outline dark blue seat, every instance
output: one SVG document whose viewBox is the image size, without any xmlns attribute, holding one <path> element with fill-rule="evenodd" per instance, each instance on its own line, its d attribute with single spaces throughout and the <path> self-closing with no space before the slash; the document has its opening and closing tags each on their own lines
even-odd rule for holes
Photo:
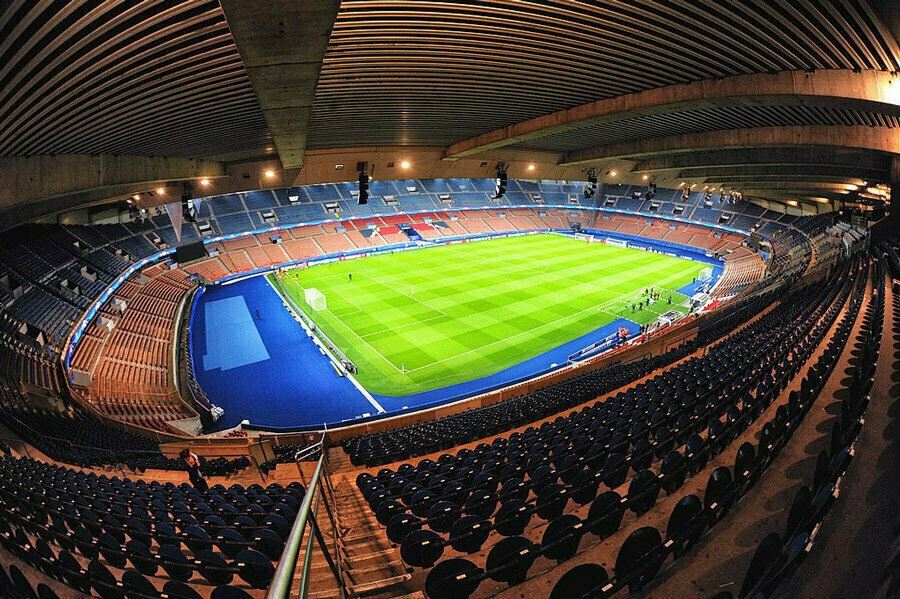
<svg viewBox="0 0 900 599">
<path fill-rule="evenodd" d="M 428 514 L 429 527 L 438 532 L 443 533 L 449 532 L 453 525 L 461 516 L 461 510 L 459 506 L 454 503 L 447 501 L 439 501 L 433 505 Z"/>
<path fill-rule="evenodd" d="M 503 536 L 514 536 L 522 534 L 530 521 L 533 513 L 533 507 L 518 499 L 512 499 L 501 504 L 494 518 L 494 526 L 496 531 Z"/>
<path fill-rule="evenodd" d="M 614 491 L 608 491 L 601 494 L 593 501 L 589 510 L 587 522 L 588 529 L 594 534 L 603 538 L 610 536 L 617 531 L 621 522 L 625 509 L 621 496 Z"/>
<path fill-rule="evenodd" d="M 437 534 L 429 530 L 416 530 L 407 535 L 401 545 L 401 556 L 404 562 L 414 567 L 430 567 L 438 560 L 443 553 L 444 547 L 444 540 Z"/>
<path fill-rule="evenodd" d="M 284 548 L 284 539 L 273 531 L 264 528 L 259 530 L 253 535 L 252 542 L 255 549 L 270 559 L 276 561 L 279 559 Z"/>
<path fill-rule="evenodd" d="M 582 536 L 587 530 L 581 520 L 575 515 L 569 514 L 557 517 L 549 523 L 542 537 L 541 546 L 542 554 L 549 559 L 554 560 L 560 563 L 574 556 L 577 552 L 578 546 Z"/>
<path fill-rule="evenodd" d="M 519 536 L 511 536 L 498 541 L 493 547 L 488 555 L 486 562 L 486 576 L 499 582 L 505 582 L 512 586 L 525 580 L 527 572 L 539 554 L 539 549 L 526 538 Z"/>
<path fill-rule="evenodd" d="M 782 544 L 781 538 L 778 533 L 773 532 L 762 539 L 752 557 L 737 597 L 742 599 L 756 589 L 774 566 L 778 559 Z"/>
<path fill-rule="evenodd" d="M 15 591 L 18 595 L 16 599 L 36 599 L 37 596 L 28 579 L 16 565 L 9 565 L 9 577 L 12 583 L 11 590 Z"/>
<path fill-rule="evenodd" d="M 597 564 L 587 563 L 573 567 L 559 579 L 551 592 L 549 599 L 570 599 L 590 597 L 592 599 L 602 599 L 606 596 L 601 590 L 609 578 L 605 568 Z"/>
<path fill-rule="evenodd" d="M 202 599 L 201 595 L 195 591 L 192 587 L 178 580 L 171 580 L 164 585 L 163 590 L 166 595 L 174 599 Z"/>
<path fill-rule="evenodd" d="M 476 515 L 482 518 L 489 518 L 494 512 L 498 503 L 498 499 L 494 492 L 484 489 L 476 489 L 468 498 L 464 506 L 464 512 L 471 515 Z"/>
<path fill-rule="evenodd" d="M 161 545 L 158 550 L 158 554 L 161 559 L 160 565 L 171 578 L 182 581 L 189 581 L 193 572 L 193 568 L 188 559 L 182 551 L 174 546 L 170 545 Z"/>
<path fill-rule="evenodd" d="M 91 587 L 102 599 L 117 599 L 121 597 L 121 593 L 117 586 L 117 582 L 116 578 L 103 564 L 96 560 L 92 560 L 89 564 L 87 569 L 90 580 Z"/>
<path fill-rule="evenodd" d="M 558 483 L 553 483 L 546 486 L 538 492 L 536 507 L 536 514 L 541 518 L 545 520 L 551 520 L 556 518 L 562 514 L 569 500 L 569 493 L 567 488 Z"/>
<path fill-rule="evenodd" d="M 233 578 L 233 574 L 226 560 L 220 555 L 210 550 L 205 549 L 197 552 L 194 556 L 198 571 L 210 584 L 217 585 L 222 585 L 230 583 Z"/>
<path fill-rule="evenodd" d="M 477 588 L 484 572 L 469 560 L 457 558 L 442 561 L 432 568 L 425 581 L 425 588 L 427 595 L 430 599 L 464 599 L 470 596 Z"/>
<path fill-rule="evenodd" d="M 596 472 L 589 467 L 585 467 L 574 476 L 572 482 L 572 487 L 570 493 L 572 500 L 579 505 L 585 505 L 591 502 L 595 498 L 601 481 L 602 475 Z"/>
<path fill-rule="evenodd" d="M 661 536 L 657 529 L 648 526 L 637 529 L 630 534 L 622 545 L 616 559 L 615 572 L 617 580 L 627 583 L 631 594 L 641 590 L 657 573 L 660 569 L 665 557 Z"/>
<path fill-rule="evenodd" d="M 406 535 L 415 530 L 419 530 L 422 525 L 422 520 L 410 514 L 400 513 L 395 515 L 388 524 L 386 531 L 388 538 L 394 543 L 401 544 Z"/>
<path fill-rule="evenodd" d="M 237 567 L 239 576 L 251 587 L 257 589 L 262 589 L 267 588 L 274 574 L 274 568 L 270 559 L 264 555 L 252 549 L 245 549 L 236 556 L 233 564 Z"/>
<path fill-rule="evenodd" d="M 450 532 L 450 545 L 458 552 L 471 554 L 476 553 L 483 545 L 487 539 L 491 529 L 489 521 L 474 515 L 468 515 L 461 518 L 455 522 Z"/>
<path fill-rule="evenodd" d="M 658 477 L 652 472 L 648 470 L 641 470 L 632 477 L 627 496 L 627 500 L 628 508 L 640 516 L 650 510 L 657 500 L 660 488 L 660 482 Z"/>
<path fill-rule="evenodd" d="M 695 495 L 687 495 L 678 502 L 671 513 L 666 532 L 666 541 L 671 541 L 673 553 L 676 559 L 699 540 L 708 527 L 709 523 L 708 513 L 704 511 L 701 500 Z"/>
<path fill-rule="evenodd" d="M 152 583 L 141 573 L 135 570 L 125 570 L 122 576 L 123 591 L 127 599 L 152 597 L 158 594 L 158 591 Z"/>
<path fill-rule="evenodd" d="M 233 586 L 229 586 L 220 586 L 215 588 L 210 595 L 210 599 L 253 599 L 253 596 L 242 589 Z"/>
</svg>

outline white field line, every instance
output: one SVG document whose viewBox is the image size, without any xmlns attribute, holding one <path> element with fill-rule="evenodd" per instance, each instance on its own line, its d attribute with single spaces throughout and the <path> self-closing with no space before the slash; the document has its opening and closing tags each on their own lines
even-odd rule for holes
<svg viewBox="0 0 900 599">
<path fill-rule="evenodd" d="M 347 316 L 365 311 L 358 306 L 343 294 L 338 291 L 334 288 L 329 288 L 328 291 L 330 292 L 334 292 L 348 303 L 355 308 L 355 312 L 348 312 L 343 314 L 343 316 Z M 330 312 L 330 308 L 328 311 Z"/>
<path fill-rule="evenodd" d="M 439 312 L 443 316 L 448 316 L 445 312 L 431 305 L 424 301 L 402 293 L 389 285 L 386 284 L 381 281 L 374 278 L 365 273 L 360 273 L 370 280 L 394 292 L 407 297 L 425 306 L 434 311 Z M 410 285 L 405 284 L 393 283 L 398 286 L 407 286 L 414 294 L 414 290 Z"/>
<path fill-rule="evenodd" d="M 401 325 L 395 327 L 391 327 L 365 334 L 359 336 L 362 338 L 373 336 L 384 333 L 392 331 L 396 331 L 403 328 L 431 321 L 437 319 L 443 318 L 447 316 L 446 314 L 440 314 L 421 320 Z"/>
<path fill-rule="evenodd" d="M 401 370 L 363 338 L 359 335 L 348 325 L 342 321 L 339 317 L 327 310 L 326 310 L 331 316 L 370 349 L 401 374 L 403 373 Z"/>
<path fill-rule="evenodd" d="M 477 348 L 434 362 L 430 364 L 413 369 L 406 369 L 407 373 L 415 372 L 435 365 L 444 362 L 479 351 L 485 348 L 508 341 L 517 337 L 537 330 L 556 323 L 573 317 L 597 308 L 598 306 L 594 305 L 584 309 L 548 322 L 528 330 L 523 331 L 506 338 L 486 344 Z M 614 315 L 617 319 L 620 316 Z"/>
</svg>

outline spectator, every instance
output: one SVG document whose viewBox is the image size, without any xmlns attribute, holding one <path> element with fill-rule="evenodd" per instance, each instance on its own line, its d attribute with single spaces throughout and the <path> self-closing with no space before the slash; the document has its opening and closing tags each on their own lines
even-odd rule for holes
<svg viewBox="0 0 900 599">
<path fill-rule="evenodd" d="M 186 448 L 180 452 L 180 457 L 185 465 L 191 482 L 196 489 L 202 493 L 208 492 L 209 487 L 201 471 L 201 465 L 199 457 Z"/>
</svg>

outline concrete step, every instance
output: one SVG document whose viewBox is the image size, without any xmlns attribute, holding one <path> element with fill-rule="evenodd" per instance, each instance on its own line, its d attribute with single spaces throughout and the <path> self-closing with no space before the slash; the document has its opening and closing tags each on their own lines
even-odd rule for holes
<svg viewBox="0 0 900 599">
<path fill-rule="evenodd" d="M 374 551 L 353 556 L 347 556 L 345 562 L 349 568 L 363 568 L 372 567 L 373 564 L 379 564 L 402 563 L 399 549 L 395 547 Z"/>
<path fill-rule="evenodd" d="M 405 574 L 411 574 L 411 572 L 407 572 L 402 563 L 393 563 L 386 565 L 379 565 L 367 568 L 354 568 L 346 573 L 346 578 L 348 582 L 356 585 L 369 583 Z"/>
<path fill-rule="evenodd" d="M 366 596 L 381 593 L 393 587 L 404 584 L 412 578 L 412 574 L 404 574 L 367 583 L 350 586 L 350 593 L 356 596 Z"/>
</svg>

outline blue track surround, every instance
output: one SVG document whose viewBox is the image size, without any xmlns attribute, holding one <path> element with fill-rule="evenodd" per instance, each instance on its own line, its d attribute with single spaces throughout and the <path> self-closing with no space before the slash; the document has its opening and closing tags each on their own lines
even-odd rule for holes
<svg viewBox="0 0 900 599">
<path fill-rule="evenodd" d="M 191 347 L 196 379 L 212 403 L 224 408 L 225 416 L 216 424 L 219 429 L 231 428 L 246 420 L 253 429 L 282 432 L 330 427 L 432 407 L 470 397 L 546 374 L 565 365 L 571 355 L 614 334 L 620 328 L 628 329 L 630 336 L 639 333 L 639 325 L 629 320 L 620 318 L 580 337 L 513 366 L 481 378 L 406 396 L 373 395 L 374 405 L 346 378 L 340 376 L 329 358 L 325 357 L 284 306 L 282 299 L 262 275 L 273 267 L 222 279 L 197 297 L 191 317 Z M 624 239 L 636 247 L 713 265 L 713 282 L 723 271 L 720 261 L 695 248 L 601 231 L 590 231 L 598 237 Z M 323 256 L 306 264 L 320 263 L 390 251 L 408 251 L 431 245 L 407 243 L 378 249 Z M 443 239 L 442 243 L 506 236 L 510 234 L 495 233 Z M 701 281 L 684 286 L 679 292 L 692 294 Z M 263 318 L 255 319 L 257 309 Z M 376 404 L 385 410 L 378 414 Z"/>
</svg>

